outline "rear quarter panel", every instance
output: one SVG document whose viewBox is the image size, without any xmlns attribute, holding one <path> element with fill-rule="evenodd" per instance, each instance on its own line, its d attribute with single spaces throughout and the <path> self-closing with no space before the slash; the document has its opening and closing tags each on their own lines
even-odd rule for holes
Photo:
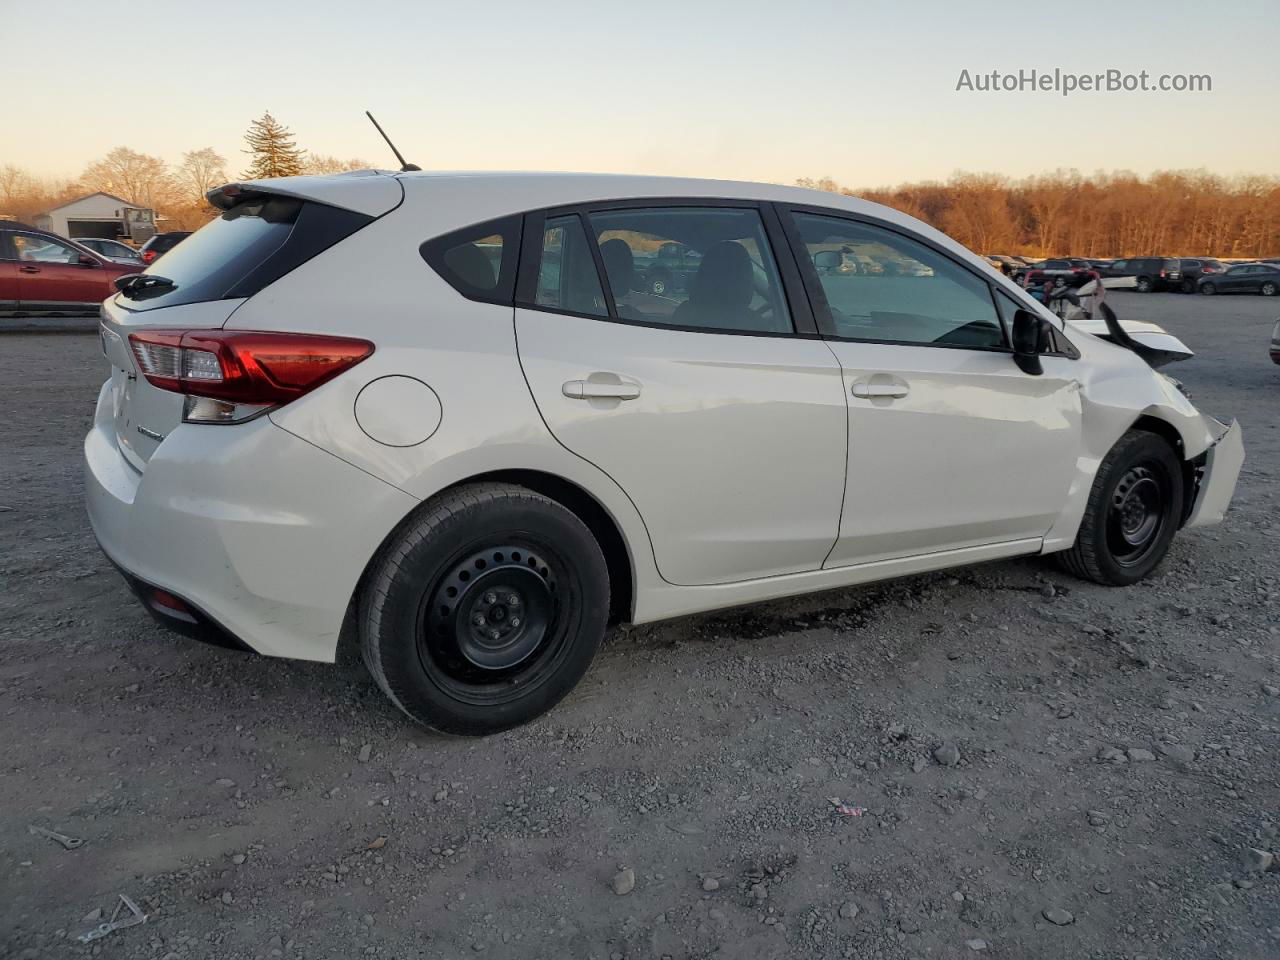
<svg viewBox="0 0 1280 960">
<path fill-rule="evenodd" d="M 423 192 L 409 195 L 401 207 L 293 271 L 245 302 L 228 320 L 226 328 L 324 333 L 365 338 L 376 344 L 374 354 L 348 372 L 270 416 L 279 426 L 402 490 L 420 502 L 458 482 L 495 470 L 538 470 L 571 481 L 591 494 L 615 520 L 629 547 L 637 584 L 656 577 L 653 553 L 641 519 L 628 498 L 608 476 L 555 441 L 537 412 L 517 358 L 513 307 L 466 300 L 427 265 L 417 249 L 423 241 L 463 225 L 511 211 L 510 205 L 495 209 L 492 200 Z M 440 400 L 440 425 L 428 439 L 413 446 L 393 448 L 366 435 L 355 416 L 356 397 L 372 380 L 393 375 L 411 376 L 429 385 Z M 387 416 L 415 417 L 415 411 L 386 411 Z"/>
</svg>

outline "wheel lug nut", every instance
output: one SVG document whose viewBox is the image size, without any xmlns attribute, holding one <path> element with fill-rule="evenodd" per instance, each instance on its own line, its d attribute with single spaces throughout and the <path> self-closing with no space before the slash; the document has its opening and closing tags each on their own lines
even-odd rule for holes
<svg viewBox="0 0 1280 960">
<path fill-rule="evenodd" d="M 520 602 L 519 596 L 515 594 L 512 594 L 507 597 L 507 603 L 511 606 L 518 606 Z"/>
<path fill-rule="evenodd" d="M 489 632 L 491 639 L 498 639 L 500 636 L 500 632 L 496 629 L 491 629 Z"/>
<path fill-rule="evenodd" d="M 486 603 L 492 604 L 497 602 L 497 596 L 492 592 L 488 592 L 484 598 Z"/>
<path fill-rule="evenodd" d="M 519 627 L 521 622 L 518 617 L 513 617 L 510 619 L 510 623 L 513 628 Z"/>
<path fill-rule="evenodd" d="M 486 622 L 486 617 L 482 614 L 477 614 L 473 617 L 473 621 L 477 626 L 483 626 Z"/>
</svg>

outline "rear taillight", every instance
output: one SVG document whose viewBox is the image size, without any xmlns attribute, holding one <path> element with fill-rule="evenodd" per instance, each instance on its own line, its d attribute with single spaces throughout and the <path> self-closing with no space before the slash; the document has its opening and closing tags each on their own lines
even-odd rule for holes
<svg viewBox="0 0 1280 960">
<path fill-rule="evenodd" d="M 154 387 L 186 395 L 184 421 L 208 423 L 238 423 L 298 398 L 370 356 L 375 345 L 360 339 L 319 335 L 221 330 L 148 330 L 130 334 L 130 344 L 141 373 Z"/>
<path fill-rule="evenodd" d="M 148 250 L 141 251 L 141 258 L 143 262 L 149 264 L 155 260 L 157 255 L 154 251 Z"/>
</svg>

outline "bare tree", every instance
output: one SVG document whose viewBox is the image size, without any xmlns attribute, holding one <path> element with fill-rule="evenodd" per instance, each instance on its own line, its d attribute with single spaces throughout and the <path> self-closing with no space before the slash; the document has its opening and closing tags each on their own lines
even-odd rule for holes
<svg viewBox="0 0 1280 960">
<path fill-rule="evenodd" d="M 374 164 L 358 158 L 343 160 L 333 156 L 310 153 L 303 164 L 302 170 L 303 174 L 322 175 L 374 168 Z"/>
<path fill-rule="evenodd" d="M 133 205 L 155 208 L 172 199 L 174 188 L 167 166 L 160 158 L 136 152 L 122 145 L 114 149 L 103 158 L 90 164 L 85 170 L 81 178 L 86 187 L 116 195 Z"/>
<path fill-rule="evenodd" d="M 175 173 L 175 179 L 180 186 L 188 203 L 197 206 L 204 205 L 209 191 L 227 182 L 229 178 L 226 169 L 227 161 L 210 147 L 185 152 L 181 163 Z"/>
</svg>

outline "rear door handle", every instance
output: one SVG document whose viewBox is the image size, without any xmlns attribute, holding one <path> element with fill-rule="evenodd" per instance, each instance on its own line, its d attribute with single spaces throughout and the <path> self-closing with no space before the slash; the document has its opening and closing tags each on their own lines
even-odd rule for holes
<svg viewBox="0 0 1280 960">
<path fill-rule="evenodd" d="M 22 266 L 18 268 L 20 272 L 29 273 L 39 273 L 41 268 L 34 266 Z"/>
<path fill-rule="evenodd" d="M 641 390 L 640 384 L 632 382 L 623 382 L 615 383 L 590 380 L 573 380 L 563 383 L 562 392 L 565 397 L 572 399 L 602 399 L 629 400 L 638 398 Z"/>
<path fill-rule="evenodd" d="M 851 396 L 863 399 L 882 398 L 905 398 L 910 390 L 906 384 L 892 383 L 880 383 L 858 382 L 851 387 Z"/>
</svg>

